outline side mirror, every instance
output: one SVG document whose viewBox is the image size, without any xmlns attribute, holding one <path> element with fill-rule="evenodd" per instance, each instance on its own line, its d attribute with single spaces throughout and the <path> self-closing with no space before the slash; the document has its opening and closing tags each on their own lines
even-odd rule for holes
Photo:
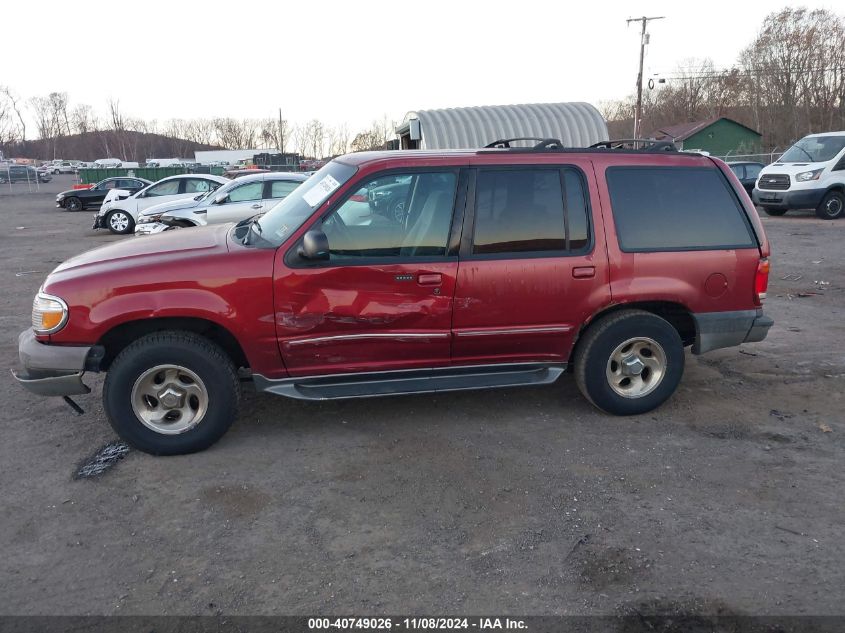
<svg viewBox="0 0 845 633">
<path fill-rule="evenodd" d="M 305 233 L 302 243 L 297 253 L 301 258 L 313 261 L 328 261 L 330 256 L 328 239 L 325 233 L 319 230 L 312 230 Z"/>
<path fill-rule="evenodd" d="M 214 198 L 215 205 L 216 204 L 221 204 L 225 202 L 228 198 L 228 193 L 222 192 L 223 193 L 216 194 Z"/>
</svg>

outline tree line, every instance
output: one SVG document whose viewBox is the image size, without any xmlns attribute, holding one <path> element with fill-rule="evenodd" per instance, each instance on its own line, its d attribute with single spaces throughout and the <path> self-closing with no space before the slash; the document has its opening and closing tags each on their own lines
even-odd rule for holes
<svg viewBox="0 0 845 633">
<path fill-rule="evenodd" d="M 785 148 L 808 133 L 845 129 L 845 17 L 824 9 L 787 8 L 767 15 L 757 35 L 740 53 L 734 67 L 718 70 L 710 59 L 692 59 L 681 62 L 676 71 L 667 76 L 652 78 L 643 94 L 643 133 L 647 135 L 663 126 L 727 116 L 762 133 L 765 149 Z M 632 133 L 635 95 L 600 105 L 602 113 L 608 122 L 611 138 L 628 138 Z"/>
<path fill-rule="evenodd" d="M 158 120 L 135 117 L 126 113 L 118 100 L 109 98 L 105 114 L 100 114 L 88 103 L 71 104 L 68 92 L 55 92 L 25 99 L 8 86 L 0 86 L 0 152 L 7 156 L 48 159 L 57 158 L 71 158 L 89 160 L 106 157 L 115 157 L 139 162 L 149 158 L 188 157 L 197 149 L 277 149 L 283 152 L 295 152 L 304 157 L 317 159 L 349 152 L 383 148 L 394 135 L 395 122 L 385 116 L 372 122 L 369 128 L 351 134 L 347 125 L 332 126 L 315 119 L 297 125 L 288 121 L 280 114 L 264 118 L 242 118 L 224 117 Z M 36 129 L 27 126 L 33 121 Z"/>
</svg>

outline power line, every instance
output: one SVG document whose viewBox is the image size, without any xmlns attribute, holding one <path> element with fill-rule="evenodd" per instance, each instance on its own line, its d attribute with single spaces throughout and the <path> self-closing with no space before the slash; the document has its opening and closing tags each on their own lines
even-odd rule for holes
<svg viewBox="0 0 845 633">
<path fill-rule="evenodd" d="M 759 67 L 733 67 L 729 69 L 715 70 L 705 70 L 685 72 L 682 68 L 668 73 L 659 72 L 651 74 L 655 77 L 667 80 L 676 80 L 706 78 L 722 78 L 737 75 L 747 75 L 768 76 L 781 74 L 785 72 L 801 72 L 820 73 L 837 71 L 845 73 L 845 66 L 832 66 L 804 67 L 794 66 L 773 68 L 769 66 Z"/>
</svg>

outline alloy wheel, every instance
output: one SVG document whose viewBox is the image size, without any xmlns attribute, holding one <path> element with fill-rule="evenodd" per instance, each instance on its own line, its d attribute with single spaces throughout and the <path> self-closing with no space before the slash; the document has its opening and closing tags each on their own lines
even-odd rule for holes
<svg viewBox="0 0 845 633">
<path fill-rule="evenodd" d="M 645 337 L 635 337 L 627 340 L 617 346 L 610 356 L 606 370 L 606 377 L 612 390 L 619 395 L 626 398 L 640 398 L 650 393 L 658 387 L 666 373 L 667 359 L 665 351 L 655 340 Z"/>
<path fill-rule="evenodd" d="M 131 393 L 131 405 L 138 419 L 148 428 L 160 434 L 169 435 L 181 434 L 197 426 L 202 420 L 208 409 L 209 399 L 208 392 L 203 382 L 196 373 L 182 366 L 168 364 L 156 366 L 146 371 L 136 380 Z"/>
</svg>

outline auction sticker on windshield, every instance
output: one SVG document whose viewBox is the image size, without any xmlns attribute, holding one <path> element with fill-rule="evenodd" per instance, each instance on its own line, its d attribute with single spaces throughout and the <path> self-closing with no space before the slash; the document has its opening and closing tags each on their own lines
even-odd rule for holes
<svg viewBox="0 0 845 633">
<path fill-rule="evenodd" d="M 303 195 L 303 199 L 310 207 L 315 207 L 322 202 L 341 185 L 335 178 L 330 175 L 326 175 L 307 192 Z"/>
</svg>

